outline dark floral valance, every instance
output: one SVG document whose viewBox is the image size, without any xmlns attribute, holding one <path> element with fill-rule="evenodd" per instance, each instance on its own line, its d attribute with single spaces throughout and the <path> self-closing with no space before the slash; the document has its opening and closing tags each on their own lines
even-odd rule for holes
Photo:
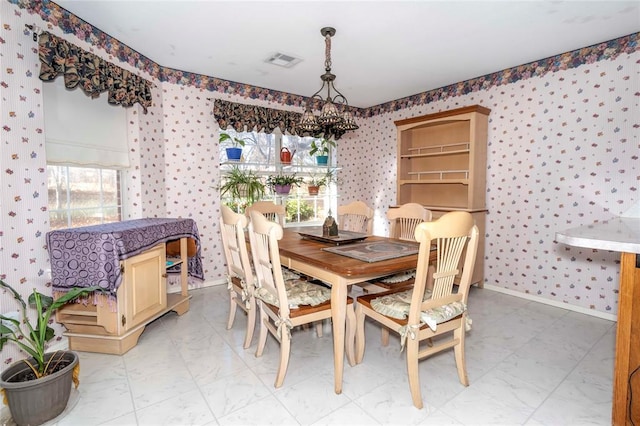
<svg viewBox="0 0 640 426">
<path fill-rule="evenodd" d="M 279 128 L 283 133 L 287 133 L 293 135 L 301 135 L 296 127 L 301 118 L 302 114 L 297 112 L 287 111 L 251 105 L 237 103 L 215 99 L 213 111 L 216 120 L 221 129 L 234 128 L 237 132 L 246 131 L 254 131 L 267 133 L 271 133 L 275 128 Z"/>
<path fill-rule="evenodd" d="M 93 98 L 97 97 L 103 92 L 108 92 L 108 100 L 110 104 L 128 107 L 138 103 L 143 107 L 145 114 L 152 101 L 151 90 L 151 83 L 144 79 L 54 35 L 44 31 L 39 37 L 39 57 L 41 65 L 39 78 L 43 81 L 52 81 L 60 74 L 64 75 L 65 88 L 73 89 L 79 86 L 85 93 Z"/>
</svg>

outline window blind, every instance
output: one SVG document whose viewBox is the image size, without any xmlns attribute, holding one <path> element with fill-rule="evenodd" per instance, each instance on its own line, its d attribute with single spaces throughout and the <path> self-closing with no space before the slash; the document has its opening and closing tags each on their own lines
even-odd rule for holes
<svg viewBox="0 0 640 426">
<path fill-rule="evenodd" d="M 65 88 L 63 78 L 59 77 L 50 82 L 43 83 L 44 113 L 47 164 L 122 169 L 129 167 L 126 109 L 119 106 L 110 105 L 104 96 L 92 99 L 80 90 L 69 90 Z"/>
</svg>

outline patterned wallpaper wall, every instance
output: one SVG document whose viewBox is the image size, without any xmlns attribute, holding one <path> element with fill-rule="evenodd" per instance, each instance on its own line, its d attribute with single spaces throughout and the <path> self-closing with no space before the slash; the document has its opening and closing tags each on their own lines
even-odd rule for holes
<svg viewBox="0 0 640 426">
<path fill-rule="evenodd" d="M 619 253 L 571 247 L 555 243 L 555 232 L 621 215 L 640 202 L 640 140 L 638 134 L 640 123 L 639 97 L 640 93 L 639 55 L 636 51 L 609 61 L 602 61 L 464 95 L 370 118 L 356 141 L 341 145 L 340 158 L 351 158 L 353 163 L 371 166 L 349 172 L 349 198 L 366 200 L 377 208 L 375 230 L 386 230 L 383 215 L 389 205 L 395 204 L 395 185 L 396 133 L 394 120 L 475 104 L 491 108 L 488 140 L 487 219 L 485 261 L 485 285 L 529 294 L 540 298 L 612 315 L 617 312 Z M 363 185 L 352 185 L 360 179 L 366 180 Z"/>
<path fill-rule="evenodd" d="M 625 40 L 624 50 L 604 46 L 601 50 L 617 54 L 591 57 L 592 49 L 563 55 L 580 65 L 557 59 L 534 74 L 508 69 L 482 81 L 468 82 L 369 109 L 359 121 L 362 128 L 339 141 L 338 161 L 342 169 L 341 203 L 360 198 L 376 207 L 375 233 L 385 234 L 387 227 L 385 216 L 388 206 L 395 203 L 396 131 L 392 121 L 476 103 L 491 108 L 489 136 L 486 252 L 485 269 L 486 284 L 604 314 L 617 313 L 618 253 L 558 246 L 553 239 L 557 230 L 603 220 L 623 212 L 639 202 L 640 168 L 638 62 L 637 34 Z M 2 119 L 0 154 L 0 278 L 19 287 L 24 295 L 34 286 L 46 292 L 48 260 L 44 236 L 48 229 L 45 158 L 41 87 L 36 45 L 24 25 L 34 23 L 96 54 L 154 81 L 153 104 L 146 115 L 134 106 L 128 113 L 132 168 L 125 177 L 128 218 L 173 216 L 194 218 L 200 229 L 206 282 L 224 282 L 224 262 L 217 229 L 220 199 L 215 188 L 219 180 L 217 133 L 210 97 L 274 107 L 298 108 L 298 99 L 286 94 L 257 92 L 245 86 L 231 88 L 210 77 L 181 74 L 174 70 L 164 75 L 161 67 L 103 37 L 97 29 L 62 17 L 43 6 L 49 2 L 0 1 L 0 112 Z M 3 366 L 22 355 L 7 346 L 1 356 Z M 3 295 L 0 306 L 4 313 L 12 304 Z M 80 30 L 69 33 L 62 29 L 76 24 Z M 23 2 L 37 5 L 35 9 L 25 9 Z"/>
</svg>

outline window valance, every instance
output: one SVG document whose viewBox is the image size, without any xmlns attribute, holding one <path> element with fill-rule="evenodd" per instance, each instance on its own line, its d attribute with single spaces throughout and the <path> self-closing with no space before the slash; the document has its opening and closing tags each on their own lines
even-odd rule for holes
<svg viewBox="0 0 640 426">
<path fill-rule="evenodd" d="M 297 112 L 280 110 L 258 106 L 242 104 L 223 100 L 215 99 L 213 111 L 216 120 L 221 129 L 226 129 L 230 126 L 239 132 L 245 131 L 254 131 L 268 133 L 272 133 L 275 128 L 279 128 L 284 133 L 303 136 L 296 127 L 301 118 L 302 114 Z"/>
<path fill-rule="evenodd" d="M 144 79 L 54 35 L 44 31 L 39 37 L 39 57 L 41 65 L 39 78 L 43 81 L 52 81 L 61 73 L 64 77 L 65 87 L 70 90 L 80 86 L 85 93 L 93 98 L 97 97 L 103 92 L 108 92 L 108 103 L 128 107 L 138 103 L 142 106 L 145 114 L 152 101 L 151 90 L 151 83 Z"/>
</svg>

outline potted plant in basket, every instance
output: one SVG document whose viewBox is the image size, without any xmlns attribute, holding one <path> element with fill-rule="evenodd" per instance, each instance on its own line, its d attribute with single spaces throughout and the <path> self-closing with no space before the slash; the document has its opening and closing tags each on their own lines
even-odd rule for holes
<svg viewBox="0 0 640 426">
<path fill-rule="evenodd" d="M 27 304 L 18 292 L 0 279 L 0 288 L 9 292 L 19 304 L 21 319 L 0 314 L 0 351 L 7 342 L 13 342 L 31 357 L 16 362 L 3 371 L 0 377 L 0 384 L 14 421 L 19 425 L 39 425 L 57 416 L 64 411 L 70 395 L 73 373 L 78 363 L 78 355 L 72 351 L 46 352 L 46 344 L 54 335 L 54 330 L 48 326 L 49 321 L 57 309 L 79 297 L 102 289 L 98 287 L 73 288 L 55 300 L 34 290 L 28 299 L 29 306 L 34 307 L 36 312 L 36 319 L 33 325 L 27 314 Z"/>
<path fill-rule="evenodd" d="M 328 156 L 331 149 L 336 147 L 336 142 L 330 139 L 322 138 L 312 141 L 309 152 L 309 155 L 316 155 L 316 160 L 318 165 L 326 165 L 328 162 Z"/>
<path fill-rule="evenodd" d="M 245 140 L 237 137 L 233 137 L 225 132 L 221 131 L 219 135 L 219 143 L 222 143 L 228 140 L 232 142 L 232 147 L 227 147 L 226 149 L 227 157 L 229 161 L 240 161 L 242 154 L 242 149 L 245 145 Z"/>
<path fill-rule="evenodd" d="M 272 175 L 268 176 L 267 180 L 267 184 L 276 194 L 281 195 L 288 195 L 290 191 L 292 186 L 299 186 L 303 182 L 303 178 L 299 177 L 294 173 L 289 175 L 285 174 Z"/>
<path fill-rule="evenodd" d="M 262 181 L 261 177 L 252 170 L 243 170 L 239 167 L 234 165 L 229 172 L 223 176 L 223 183 L 220 188 L 222 197 L 227 196 L 231 198 L 231 202 L 226 204 L 238 212 L 243 211 L 246 206 L 262 199 L 265 193 L 265 185 Z M 234 208 L 229 204 L 235 204 Z"/>
</svg>

